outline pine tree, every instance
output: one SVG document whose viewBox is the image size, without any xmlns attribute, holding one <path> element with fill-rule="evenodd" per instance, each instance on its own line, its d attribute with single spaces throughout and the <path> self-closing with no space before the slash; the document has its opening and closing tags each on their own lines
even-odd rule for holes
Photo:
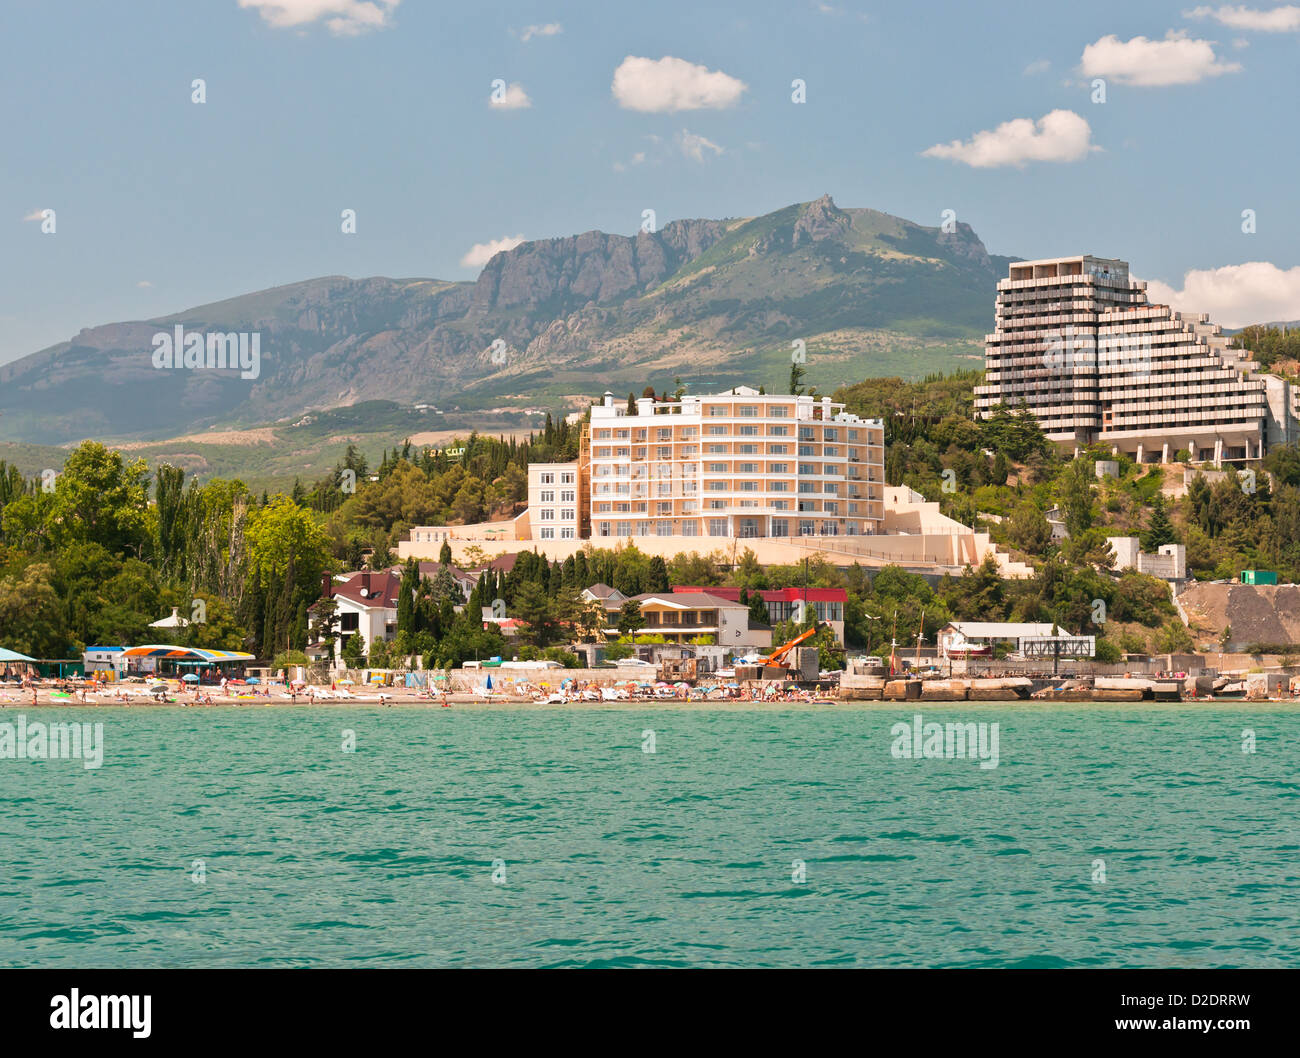
<svg viewBox="0 0 1300 1058">
<path fill-rule="evenodd" d="M 1176 534 L 1168 515 L 1163 495 L 1157 492 L 1152 501 L 1151 513 L 1146 530 L 1142 534 L 1142 546 L 1144 551 L 1155 552 L 1159 547 L 1176 542 Z"/>
</svg>

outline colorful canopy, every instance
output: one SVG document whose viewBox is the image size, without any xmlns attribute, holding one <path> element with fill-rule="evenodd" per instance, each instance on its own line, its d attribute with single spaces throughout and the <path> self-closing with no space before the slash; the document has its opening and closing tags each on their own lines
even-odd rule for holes
<svg viewBox="0 0 1300 1058">
<path fill-rule="evenodd" d="M 255 660 L 255 655 L 243 652 L 179 646 L 151 644 L 127 648 L 122 655 L 128 658 L 139 658 L 146 657 L 205 662 L 210 663 L 248 661 Z"/>
</svg>

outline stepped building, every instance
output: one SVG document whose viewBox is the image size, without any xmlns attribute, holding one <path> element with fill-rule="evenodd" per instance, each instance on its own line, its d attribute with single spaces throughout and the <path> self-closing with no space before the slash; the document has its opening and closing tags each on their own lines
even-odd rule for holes
<svg viewBox="0 0 1300 1058">
<path fill-rule="evenodd" d="M 986 382 L 975 390 L 976 415 L 987 419 L 998 405 L 1028 408 L 1051 440 L 1077 448 L 1099 441 L 1142 462 L 1169 462 L 1182 450 L 1195 462 L 1238 462 L 1261 458 L 1267 447 L 1295 439 L 1291 387 L 1283 379 L 1261 373 L 1246 351 L 1230 349 L 1230 339 L 1204 315 L 1191 316 L 1148 301 L 1145 283 L 1131 278 L 1127 261 L 1082 256 L 1014 263 L 997 288 L 995 332 L 986 336 Z"/>
</svg>

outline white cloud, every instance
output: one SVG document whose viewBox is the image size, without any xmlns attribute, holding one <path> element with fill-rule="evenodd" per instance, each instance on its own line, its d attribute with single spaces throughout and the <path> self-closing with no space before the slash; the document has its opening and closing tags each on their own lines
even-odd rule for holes
<svg viewBox="0 0 1300 1058">
<path fill-rule="evenodd" d="M 24 222 L 35 222 L 43 220 L 44 209 L 35 209 L 27 214 L 22 218 Z"/>
<path fill-rule="evenodd" d="M 683 129 L 677 134 L 676 141 L 679 148 L 685 156 L 697 162 L 703 162 L 705 158 L 705 151 L 711 151 L 715 155 L 723 154 L 725 149 L 701 135 L 695 134 Z"/>
<path fill-rule="evenodd" d="M 1021 167 L 1032 161 L 1065 162 L 1082 160 L 1092 151 L 1101 149 L 1091 144 L 1091 128 L 1085 119 L 1072 111 L 1057 109 L 1036 120 L 1022 118 L 1004 122 L 995 129 L 979 131 L 967 142 L 955 140 L 948 144 L 935 145 L 921 153 L 925 156 L 953 160 L 978 168 L 1009 166 Z"/>
<path fill-rule="evenodd" d="M 612 87 L 613 96 L 621 107 L 644 112 L 669 112 L 709 108 L 726 108 L 735 104 L 748 87 L 745 83 L 725 73 L 670 56 L 656 60 L 628 55 L 614 72 Z"/>
<path fill-rule="evenodd" d="M 1147 291 L 1150 301 L 1170 305 L 1187 312 L 1208 313 L 1212 322 L 1232 328 L 1258 323 L 1300 320 L 1300 266 L 1284 270 L 1269 262 L 1248 262 L 1209 270 L 1190 270 L 1183 276 L 1183 289 L 1177 290 L 1159 281 L 1149 281 Z"/>
<path fill-rule="evenodd" d="M 145 288 L 151 288 L 153 285 L 151 281 L 145 280 L 141 280 L 136 283 L 136 287 L 144 289 Z"/>
<path fill-rule="evenodd" d="M 1239 63 L 1219 62 L 1214 51 L 1214 42 L 1189 38 L 1182 31 L 1170 31 L 1163 40 L 1151 40 L 1140 35 L 1124 42 L 1112 33 L 1086 46 L 1081 59 L 1080 69 L 1084 76 L 1109 78 L 1123 84 L 1148 87 L 1196 83 L 1207 78 L 1241 70 Z"/>
<path fill-rule="evenodd" d="M 547 37 L 557 35 L 563 32 L 563 26 L 559 23 L 549 23 L 540 25 L 530 25 L 524 28 L 520 35 L 520 40 L 525 43 L 535 37 Z"/>
<path fill-rule="evenodd" d="M 489 98 L 489 106 L 495 109 L 509 110 L 529 108 L 533 103 L 520 83 L 511 83 L 502 90 L 494 88 Z"/>
<path fill-rule="evenodd" d="M 265 22 L 276 28 L 285 28 L 307 25 L 323 19 L 330 32 L 337 36 L 352 36 L 391 25 L 391 13 L 401 0 L 237 0 L 240 8 L 257 10 Z"/>
<path fill-rule="evenodd" d="M 613 170 L 616 172 L 624 172 L 631 168 L 644 163 L 646 159 L 646 152 L 641 151 L 635 153 L 627 163 L 617 161 L 613 163 Z"/>
<path fill-rule="evenodd" d="M 1265 10 L 1252 9 L 1241 5 L 1224 5 L 1217 8 L 1202 6 L 1183 13 L 1185 17 L 1199 19 L 1212 19 L 1226 26 L 1241 30 L 1251 30 L 1267 32 L 1291 32 L 1300 31 L 1300 6 L 1288 5 Z"/>
<path fill-rule="evenodd" d="M 474 244 L 461 260 L 460 265 L 467 268 L 481 268 L 497 253 L 510 250 L 526 241 L 521 234 L 513 237 L 504 237 L 484 243 Z"/>
<path fill-rule="evenodd" d="M 1023 75 L 1030 76 L 1041 74 L 1046 72 L 1050 69 L 1051 63 L 1045 59 L 1041 59 L 1030 63 L 1023 69 Z"/>
</svg>

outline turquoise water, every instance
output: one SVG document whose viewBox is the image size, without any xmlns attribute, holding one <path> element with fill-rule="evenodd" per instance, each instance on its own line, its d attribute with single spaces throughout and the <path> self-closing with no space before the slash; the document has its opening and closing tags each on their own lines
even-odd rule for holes
<svg viewBox="0 0 1300 1058">
<path fill-rule="evenodd" d="M 1297 713 L 1284 707 L 922 706 L 925 719 L 999 722 L 999 767 L 982 771 L 973 760 L 895 759 L 889 727 L 917 709 L 832 707 L 803 711 L 350 709 L 29 709 L 27 722 L 75 719 L 104 723 L 104 766 L 88 771 L 77 761 L 0 760 L 0 965 L 17 966 L 854 966 L 1288 966 L 1300 958 Z M 1242 753 L 1244 728 L 1255 731 L 1256 753 Z M 355 752 L 342 752 L 345 728 L 356 732 Z M 642 752 L 644 730 L 653 729 L 656 753 Z M 804 861 L 807 880 L 793 881 L 794 860 Z M 495 860 L 504 861 L 504 884 L 493 884 Z"/>
</svg>

